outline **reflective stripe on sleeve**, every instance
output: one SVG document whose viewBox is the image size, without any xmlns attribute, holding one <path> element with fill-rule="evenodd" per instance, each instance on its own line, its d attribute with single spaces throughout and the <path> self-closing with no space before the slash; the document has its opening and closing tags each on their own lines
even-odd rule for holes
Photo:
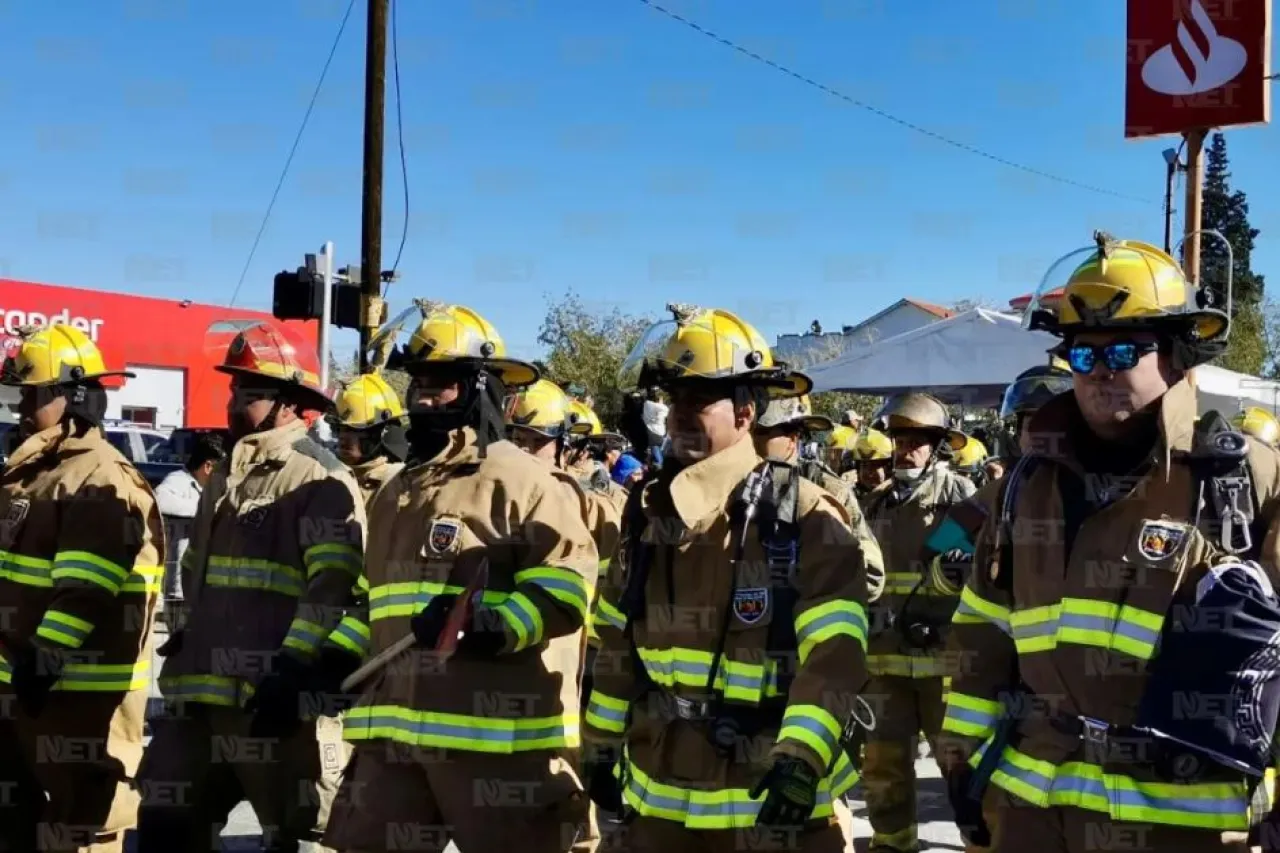
<svg viewBox="0 0 1280 853">
<path fill-rule="evenodd" d="M 783 716 L 782 724 L 777 737 L 779 743 L 790 740 L 803 744 L 816 753 L 824 767 L 829 766 L 838 747 L 841 733 L 841 725 L 831 713 L 817 705 L 793 705 L 789 704 Z"/>
<path fill-rule="evenodd" d="M 795 628 L 797 637 L 799 662 L 803 664 L 814 647 L 820 643 L 837 636 L 847 636 L 856 640 L 865 653 L 867 641 L 867 619 L 863 606 L 856 601 L 844 600 L 832 600 L 803 610 L 795 618 Z"/>
<path fill-rule="evenodd" d="M 1001 711 L 1001 703 L 994 701 L 951 691 L 947 695 L 945 716 L 942 725 L 942 730 L 965 736 L 977 738 L 986 738 L 992 734 Z"/>
<path fill-rule="evenodd" d="M 337 543 L 328 543 L 312 546 L 306 549 L 303 555 L 303 561 L 306 568 L 306 575 L 308 582 L 321 572 L 332 569 L 343 570 L 355 576 L 360 576 L 363 568 L 363 559 L 360 550 L 350 545 Z"/>
<path fill-rule="evenodd" d="M 51 608 L 44 615 L 36 631 L 37 637 L 70 649 L 78 649 L 92 632 L 94 628 L 93 624 L 83 619 Z"/>
<path fill-rule="evenodd" d="M 603 694 L 597 690 L 593 690 L 584 715 L 585 724 L 599 731 L 610 734 L 624 734 L 629 705 L 626 701 Z"/>
<path fill-rule="evenodd" d="M 566 568 L 547 566 L 538 566 L 517 571 L 513 577 L 517 586 L 528 584 L 536 586 L 548 595 L 577 612 L 585 624 L 592 592 L 584 577 L 576 572 Z"/>
<path fill-rule="evenodd" d="M 1009 609 L 980 597 L 970 586 L 966 585 L 961 592 L 960 599 L 952 620 L 952 625 L 989 623 L 1008 635 L 1011 635 Z"/>
<path fill-rule="evenodd" d="M 364 657 L 368 652 L 370 644 L 370 628 L 362 619 L 353 615 L 347 615 L 326 639 L 327 643 L 333 644 L 358 657 Z"/>
<path fill-rule="evenodd" d="M 501 754 L 580 746 L 577 715 L 568 714 L 553 717 L 509 719 L 415 710 L 393 705 L 355 706 L 344 717 L 344 737 L 351 741 L 388 740 L 420 747 L 441 747 L 469 751 Z"/>
<path fill-rule="evenodd" d="M 55 584 L 61 580 L 78 580 L 96 585 L 114 594 L 118 593 L 129 576 L 130 571 L 106 559 L 87 551 L 62 551 L 55 554 L 51 576 Z"/>
<path fill-rule="evenodd" d="M 320 625 L 298 617 L 291 622 L 286 636 L 283 641 L 282 646 L 308 655 L 314 653 L 324 641 L 328 634 L 328 630 Z"/>
</svg>

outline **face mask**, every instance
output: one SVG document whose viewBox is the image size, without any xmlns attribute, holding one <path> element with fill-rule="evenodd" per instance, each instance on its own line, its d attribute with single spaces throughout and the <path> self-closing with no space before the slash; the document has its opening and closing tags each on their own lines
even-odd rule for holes
<svg viewBox="0 0 1280 853">
<path fill-rule="evenodd" d="M 919 479 L 923 474 L 925 469 L 922 466 L 917 468 L 894 469 L 894 478 L 900 482 L 913 482 Z"/>
</svg>

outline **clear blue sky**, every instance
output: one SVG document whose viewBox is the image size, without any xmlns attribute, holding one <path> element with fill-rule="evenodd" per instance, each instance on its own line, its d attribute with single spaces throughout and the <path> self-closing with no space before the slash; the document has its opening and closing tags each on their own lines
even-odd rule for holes
<svg viewBox="0 0 1280 853">
<path fill-rule="evenodd" d="M 737 308 L 769 337 L 821 320 L 829 329 L 864 318 L 902 295 L 943 302 L 974 296 L 1003 300 L 1031 288 L 1052 259 L 1087 242 L 1093 227 L 1160 242 L 1164 139 L 1129 144 L 1122 139 L 1124 4 L 1114 0 L 1005 0 L 976 3 L 853 0 L 671 0 L 670 5 L 725 35 L 897 115 L 1018 162 L 1150 200 L 1126 201 L 1034 179 L 914 134 L 736 54 L 631 0 L 397 0 L 412 222 L 392 309 L 425 295 L 471 304 L 494 321 L 516 352 L 531 355 L 546 297 L 573 287 L 590 300 L 653 313 L 672 299 Z M 0 274 L 22 279 L 224 303 L 229 300 L 347 0 L 13 0 L 0 5 L 4 41 L 0 159 Z M 364 4 L 358 1 L 307 134 L 236 305 L 265 308 L 273 274 L 332 238 L 345 262 L 359 259 Z M 1280 283 L 1280 215 L 1275 174 L 1280 128 L 1249 128 L 1228 135 L 1235 185 L 1248 192 L 1260 238 L 1253 266 Z M 394 257 L 403 219 L 392 85 L 389 74 L 384 264 Z"/>
</svg>

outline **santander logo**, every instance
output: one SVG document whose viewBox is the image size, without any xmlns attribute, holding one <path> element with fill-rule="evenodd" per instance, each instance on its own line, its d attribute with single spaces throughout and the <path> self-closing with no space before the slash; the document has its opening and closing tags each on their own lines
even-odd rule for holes
<svg viewBox="0 0 1280 853">
<path fill-rule="evenodd" d="M 71 309 L 65 308 L 55 313 L 47 313 L 17 309 L 0 308 L 0 340 L 6 335 L 16 336 L 18 328 L 26 325 L 41 326 L 60 324 L 71 326 L 85 333 L 96 343 L 99 339 L 101 329 L 105 321 L 99 318 L 91 318 L 73 315 Z"/>
<path fill-rule="evenodd" d="M 1175 41 L 1152 54 L 1142 68 L 1141 75 L 1144 84 L 1157 93 L 1173 96 L 1195 95 L 1222 87 L 1239 76 L 1246 66 L 1248 57 L 1245 47 L 1238 42 L 1221 36 L 1199 0 L 1191 0 L 1188 7 L 1190 14 L 1179 21 Z"/>
</svg>

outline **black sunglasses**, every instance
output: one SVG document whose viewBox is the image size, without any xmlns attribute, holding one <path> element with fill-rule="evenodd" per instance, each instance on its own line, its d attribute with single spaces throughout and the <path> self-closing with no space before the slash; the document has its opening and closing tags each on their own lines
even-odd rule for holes
<svg viewBox="0 0 1280 853">
<path fill-rule="evenodd" d="M 1143 356 L 1158 351 L 1159 344 L 1152 342 L 1116 341 L 1103 345 L 1073 344 L 1066 351 L 1066 359 L 1072 371 L 1081 374 L 1091 374 L 1100 358 L 1108 369 L 1115 372 L 1132 370 Z"/>
</svg>

